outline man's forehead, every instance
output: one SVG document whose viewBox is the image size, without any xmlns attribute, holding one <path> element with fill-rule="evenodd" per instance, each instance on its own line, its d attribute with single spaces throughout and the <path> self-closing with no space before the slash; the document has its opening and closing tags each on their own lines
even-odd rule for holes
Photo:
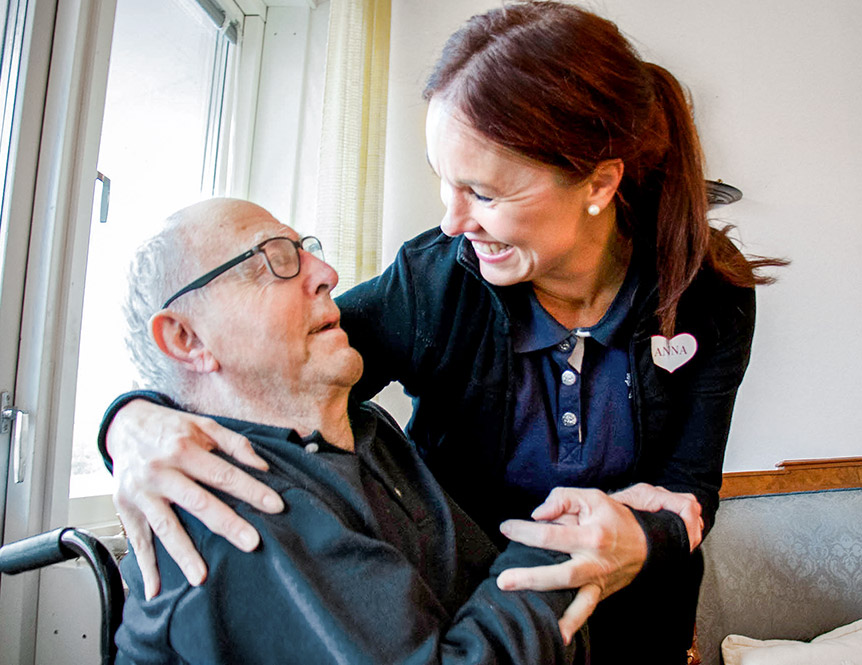
<svg viewBox="0 0 862 665">
<path fill-rule="evenodd" d="M 275 219 L 272 215 L 265 210 L 256 206 L 243 206 L 226 215 L 219 225 L 221 229 L 221 246 L 230 251 L 243 251 L 272 237 L 286 237 L 296 240 L 300 237 L 297 231 Z"/>
<path fill-rule="evenodd" d="M 228 199 L 216 199 L 199 204 L 189 209 L 184 219 L 187 224 L 186 230 L 189 246 L 194 247 L 203 267 L 208 267 L 211 263 L 227 260 L 271 237 L 288 237 L 298 241 L 300 235 L 292 228 L 280 222 L 266 210 L 250 202 Z"/>
<path fill-rule="evenodd" d="M 256 245 L 263 241 L 273 237 L 287 237 L 295 240 L 299 240 L 299 234 L 291 228 L 285 225 L 279 223 L 274 225 L 268 225 L 255 231 L 250 238 L 251 245 Z"/>
<path fill-rule="evenodd" d="M 234 231 L 235 235 L 245 240 L 250 240 L 258 242 L 274 236 L 284 236 L 296 239 L 300 238 L 298 233 L 287 225 L 282 223 L 264 209 L 252 204 L 237 206 L 226 214 L 221 224 Z"/>
</svg>

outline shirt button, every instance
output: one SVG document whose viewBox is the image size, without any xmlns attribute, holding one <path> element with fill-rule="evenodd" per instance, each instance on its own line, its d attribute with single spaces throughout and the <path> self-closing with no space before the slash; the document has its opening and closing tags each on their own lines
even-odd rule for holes
<svg viewBox="0 0 862 665">
<path fill-rule="evenodd" d="M 574 413 L 570 412 L 565 412 L 562 416 L 562 422 L 564 426 L 569 427 L 576 425 L 578 421 L 577 417 Z"/>
<path fill-rule="evenodd" d="M 568 340 L 566 340 L 559 343 L 558 346 L 559 351 L 563 352 L 567 352 L 571 350 L 571 345 Z"/>
<path fill-rule="evenodd" d="M 561 379 L 563 384 L 567 386 L 570 386 L 576 383 L 577 379 L 577 375 L 572 370 L 567 370 L 562 373 Z"/>
<path fill-rule="evenodd" d="M 314 442 L 311 442 L 306 445 L 304 449 L 306 453 L 314 453 L 318 452 L 319 448 L 318 444 Z"/>
</svg>

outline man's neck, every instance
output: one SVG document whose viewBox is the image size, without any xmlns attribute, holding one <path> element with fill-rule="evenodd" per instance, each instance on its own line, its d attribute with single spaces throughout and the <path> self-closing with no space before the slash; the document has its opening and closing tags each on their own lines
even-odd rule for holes
<svg viewBox="0 0 862 665">
<path fill-rule="evenodd" d="M 302 436 L 306 436 L 317 430 L 327 442 L 339 448 L 352 452 L 354 448 L 354 438 L 347 411 L 349 388 L 339 387 L 330 387 L 318 394 L 307 392 L 296 395 L 281 391 L 271 390 L 265 395 L 237 397 L 235 391 L 212 390 L 195 401 L 201 412 L 274 426 L 293 429 Z"/>
</svg>

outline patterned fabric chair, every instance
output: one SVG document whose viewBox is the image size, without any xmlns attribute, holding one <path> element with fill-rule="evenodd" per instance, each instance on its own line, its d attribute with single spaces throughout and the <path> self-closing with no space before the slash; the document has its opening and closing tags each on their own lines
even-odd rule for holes
<svg viewBox="0 0 862 665">
<path fill-rule="evenodd" d="M 827 631 L 862 618 L 862 489 L 855 488 L 728 498 L 722 500 L 714 528 L 704 543 L 705 570 L 697 616 L 697 644 L 702 665 L 719 665 L 721 640 L 729 634 L 736 633 L 759 639 L 783 639 L 808 640 Z"/>
</svg>

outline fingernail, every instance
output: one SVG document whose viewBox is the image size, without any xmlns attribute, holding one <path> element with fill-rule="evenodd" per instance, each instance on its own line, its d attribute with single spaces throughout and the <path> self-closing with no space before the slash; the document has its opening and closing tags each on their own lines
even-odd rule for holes
<svg viewBox="0 0 862 665">
<path fill-rule="evenodd" d="M 263 503 L 266 510 L 272 513 L 281 512 L 284 508 L 284 504 L 281 498 L 276 495 L 268 494 L 264 496 Z"/>
<path fill-rule="evenodd" d="M 240 542 L 245 550 L 250 551 L 257 547 L 258 539 L 256 532 L 245 528 L 239 535 Z"/>
<path fill-rule="evenodd" d="M 191 565 L 189 572 L 189 583 L 193 586 L 200 586 L 204 581 L 206 574 L 206 569 L 202 564 L 196 563 Z"/>
<path fill-rule="evenodd" d="M 504 522 L 500 524 L 499 529 L 502 534 L 507 535 L 511 532 L 511 525 L 510 521 L 504 521 Z"/>
</svg>

